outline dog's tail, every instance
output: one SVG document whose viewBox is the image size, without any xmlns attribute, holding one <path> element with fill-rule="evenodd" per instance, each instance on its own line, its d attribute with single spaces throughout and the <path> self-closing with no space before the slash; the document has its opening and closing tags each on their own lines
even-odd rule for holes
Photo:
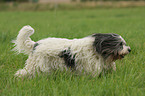
<svg viewBox="0 0 145 96">
<path fill-rule="evenodd" d="M 14 51 L 18 52 L 19 53 L 23 53 L 28 54 L 32 52 L 33 50 L 33 49 L 35 42 L 31 40 L 30 36 L 34 33 L 34 29 L 30 26 L 29 25 L 25 26 L 20 30 L 18 35 L 16 39 L 16 40 L 11 41 L 16 44 L 13 45 L 15 46 L 13 50 Z"/>
</svg>

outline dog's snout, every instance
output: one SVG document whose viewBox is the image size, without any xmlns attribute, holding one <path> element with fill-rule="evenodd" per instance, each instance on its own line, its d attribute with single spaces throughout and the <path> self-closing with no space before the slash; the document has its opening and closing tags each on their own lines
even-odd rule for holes
<svg viewBox="0 0 145 96">
<path fill-rule="evenodd" d="M 128 51 L 131 52 L 131 49 L 129 47 Z"/>
</svg>

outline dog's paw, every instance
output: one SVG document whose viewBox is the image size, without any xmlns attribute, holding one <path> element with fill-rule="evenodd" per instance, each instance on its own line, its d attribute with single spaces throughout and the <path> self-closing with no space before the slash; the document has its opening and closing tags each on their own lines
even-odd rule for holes
<svg viewBox="0 0 145 96">
<path fill-rule="evenodd" d="M 25 69 L 21 69 L 17 71 L 14 75 L 16 77 L 22 77 L 26 75 L 27 75 L 27 71 Z"/>
</svg>

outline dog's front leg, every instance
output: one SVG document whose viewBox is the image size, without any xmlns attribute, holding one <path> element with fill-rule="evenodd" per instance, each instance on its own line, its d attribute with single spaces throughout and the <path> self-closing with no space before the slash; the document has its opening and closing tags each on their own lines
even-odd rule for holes
<svg viewBox="0 0 145 96">
<path fill-rule="evenodd" d="M 112 67 L 113 71 L 116 71 L 116 65 L 114 61 L 112 64 Z"/>
</svg>

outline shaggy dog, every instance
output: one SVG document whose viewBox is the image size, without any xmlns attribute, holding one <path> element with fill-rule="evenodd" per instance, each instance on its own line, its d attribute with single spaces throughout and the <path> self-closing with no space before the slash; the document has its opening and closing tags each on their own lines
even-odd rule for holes
<svg viewBox="0 0 145 96">
<path fill-rule="evenodd" d="M 47 72 L 49 73 L 53 71 L 58 69 L 63 71 L 64 70 L 72 70 L 81 73 L 88 73 L 92 75 L 93 76 L 97 76 L 102 72 L 104 72 L 108 70 L 116 70 L 115 60 L 116 61 L 117 59 L 121 59 L 132 50 L 129 48 L 131 47 L 127 46 L 125 41 L 120 35 L 114 34 L 94 34 L 90 36 L 80 39 L 72 39 L 72 40 L 61 38 L 48 38 L 35 42 L 30 39 L 30 36 L 34 33 L 34 29 L 30 26 L 24 26 L 19 32 L 18 36 L 14 42 L 15 43 L 15 47 L 13 50 L 17 51 L 19 53 L 24 53 L 29 55 L 24 68 L 17 71 L 15 75 L 16 76 L 20 77 L 25 76 L 28 74 L 30 76 L 35 76 L 36 72 L 38 73 L 41 72 Z"/>
</svg>

